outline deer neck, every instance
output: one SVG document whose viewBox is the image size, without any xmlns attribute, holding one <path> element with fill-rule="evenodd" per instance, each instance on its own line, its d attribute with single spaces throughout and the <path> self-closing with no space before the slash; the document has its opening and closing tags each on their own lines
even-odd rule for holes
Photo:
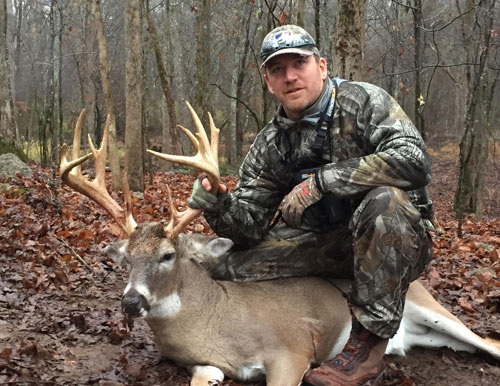
<svg viewBox="0 0 500 386">
<path fill-rule="evenodd" d="M 163 325 L 166 319 L 172 322 L 176 319 L 187 317 L 191 318 L 195 318 L 202 314 L 206 315 L 208 309 L 207 305 L 213 304 L 217 304 L 224 292 L 221 286 L 210 277 L 205 269 L 204 269 L 196 262 L 189 260 L 181 262 L 177 268 L 174 282 L 163 297 L 159 298 L 157 302 L 152 308 L 147 318 L 153 324 L 157 321 Z"/>
<path fill-rule="evenodd" d="M 205 345 L 203 336 L 199 336 L 200 332 L 209 330 L 217 317 L 214 317 L 217 312 L 218 306 L 224 293 L 223 289 L 211 278 L 204 269 L 194 262 L 184 262 L 176 274 L 177 283 L 176 288 L 158 302 L 157 306 L 151 308 L 146 320 L 154 335 L 157 345 L 160 349 L 162 355 L 166 356 L 179 363 L 189 363 L 196 351 L 201 349 Z"/>
</svg>

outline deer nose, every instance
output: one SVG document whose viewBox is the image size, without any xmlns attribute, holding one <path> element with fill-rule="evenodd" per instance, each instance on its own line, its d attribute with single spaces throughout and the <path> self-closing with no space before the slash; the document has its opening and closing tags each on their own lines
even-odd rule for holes
<svg viewBox="0 0 500 386">
<path fill-rule="evenodd" d="M 122 308 L 129 316 L 134 317 L 144 316 L 149 310 L 149 306 L 148 302 L 145 297 L 136 290 L 132 288 L 123 295 L 122 300 Z"/>
</svg>

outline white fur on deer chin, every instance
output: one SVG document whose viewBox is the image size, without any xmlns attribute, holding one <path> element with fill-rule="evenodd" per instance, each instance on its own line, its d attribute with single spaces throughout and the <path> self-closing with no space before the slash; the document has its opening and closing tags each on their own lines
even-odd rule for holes
<svg viewBox="0 0 500 386">
<path fill-rule="evenodd" d="M 181 307 L 181 300 L 177 292 L 175 292 L 160 300 L 155 304 L 151 304 L 151 308 L 147 316 L 157 318 L 167 317 L 171 317 L 175 315 L 180 311 Z"/>
</svg>

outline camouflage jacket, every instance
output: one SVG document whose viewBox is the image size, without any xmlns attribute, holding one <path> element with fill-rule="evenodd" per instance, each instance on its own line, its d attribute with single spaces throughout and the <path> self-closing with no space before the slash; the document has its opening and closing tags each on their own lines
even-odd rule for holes
<svg viewBox="0 0 500 386">
<path fill-rule="evenodd" d="M 205 217 L 212 228 L 218 235 L 232 239 L 237 247 L 244 248 L 260 241 L 267 232 L 271 221 L 283 198 L 294 187 L 293 176 L 298 170 L 323 165 L 317 172 L 321 190 L 325 193 L 344 199 L 358 200 L 374 187 L 383 186 L 393 186 L 405 190 L 424 218 L 431 219 L 433 215 L 432 205 L 425 187 L 431 179 L 430 162 L 423 140 L 413 124 L 397 103 L 389 94 L 379 87 L 364 82 L 344 82 L 339 85 L 336 97 L 334 114 L 328 140 L 324 142 L 322 152 L 314 152 L 311 147 L 317 135 L 316 124 L 319 116 L 330 99 L 333 83 L 329 78 L 325 83 L 324 90 L 317 102 L 306 111 L 304 117 L 298 122 L 287 119 L 281 106 L 274 118 L 257 135 L 239 170 L 240 180 L 233 194 L 223 194 L 218 196 L 219 203 L 217 212 L 205 212 Z"/>
</svg>

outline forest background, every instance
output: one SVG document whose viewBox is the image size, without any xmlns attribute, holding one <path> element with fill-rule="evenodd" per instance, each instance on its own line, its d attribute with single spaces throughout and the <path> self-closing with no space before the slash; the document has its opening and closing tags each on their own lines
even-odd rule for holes
<svg viewBox="0 0 500 386">
<path fill-rule="evenodd" d="M 195 178 L 166 163 L 153 165 L 144 149 L 151 148 L 174 154 L 192 154 L 192 148 L 178 132 L 177 123 L 193 128 L 185 102 L 189 100 L 205 123 L 210 111 L 221 131 L 221 158 L 224 183 L 234 190 L 236 169 L 258 131 L 271 119 L 277 107 L 263 80 L 259 56 L 262 38 L 275 26 L 286 23 L 301 24 L 312 34 L 328 63 L 330 76 L 371 82 L 384 88 L 401 104 L 425 138 L 431 155 L 434 178 L 429 188 L 436 210 L 435 258 L 420 279 L 433 295 L 477 334 L 499 338 L 500 326 L 500 198 L 498 191 L 500 142 L 499 76 L 500 0 L 111 0 L 0 0 L 0 154 L 20 149 L 29 159 L 34 178 L 19 177 L 0 181 L 0 383 L 11 384 L 188 385 L 189 377 L 186 370 L 161 360 L 144 321 L 137 321 L 131 331 L 120 311 L 120 299 L 128 274 L 104 255 L 103 248 L 120 237 L 120 231 L 103 209 L 61 184 L 57 171 L 61 143 L 72 143 L 73 129 L 82 108 L 86 109 L 82 149 L 88 150 L 86 134 L 99 144 L 106 117 L 110 115 L 111 127 L 109 188 L 119 197 L 121 169 L 128 171 L 129 184 L 138 194 L 134 200 L 134 214 L 139 222 L 167 219 L 170 215 L 164 189 L 168 182 L 183 206 Z M 384 385 L 496 385 L 500 376 L 498 361 L 479 355 L 415 349 L 405 358 L 387 357 Z M 199 218 L 188 231 L 210 233 L 209 225 Z M 92 176 L 92 163 L 87 164 L 85 172 Z"/>
<path fill-rule="evenodd" d="M 57 166 L 61 142 L 71 142 L 72 130 L 81 109 L 87 110 L 83 139 L 86 147 L 86 132 L 98 143 L 107 114 L 112 117 L 110 150 L 114 189 L 120 188 L 119 167 L 127 169 L 133 191 L 143 191 L 144 172 L 149 170 L 145 148 L 152 148 L 178 154 L 191 152 L 190 145 L 177 133 L 176 124 L 191 122 L 183 101 L 190 101 L 203 120 L 210 111 L 223 134 L 221 152 L 224 170 L 235 171 L 250 142 L 276 111 L 276 103 L 267 91 L 260 66 L 259 52 L 262 39 L 273 27 L 286 23 L 302 24 L 314 37 L 329 66 L 329 76 L 372 82 L 384 88 L 397 100 L 412 119 L 432 149 L 461 142 L 458 186 L 455 209 L 460 219 L 466 211 L 481 215 L 485 167 L 490 149 L 500 137 L 498 100 L 500 89 L 499 77 L 500 9 L 499 0 L 358 0 L 354 1 L 300 0 L 151 0 L 147 1 L 93 0 L 2 0 L 0 10 L 0 133 L 4 141 L 22 147 L 29 157 L 45 165 Z"/>
</svg>

